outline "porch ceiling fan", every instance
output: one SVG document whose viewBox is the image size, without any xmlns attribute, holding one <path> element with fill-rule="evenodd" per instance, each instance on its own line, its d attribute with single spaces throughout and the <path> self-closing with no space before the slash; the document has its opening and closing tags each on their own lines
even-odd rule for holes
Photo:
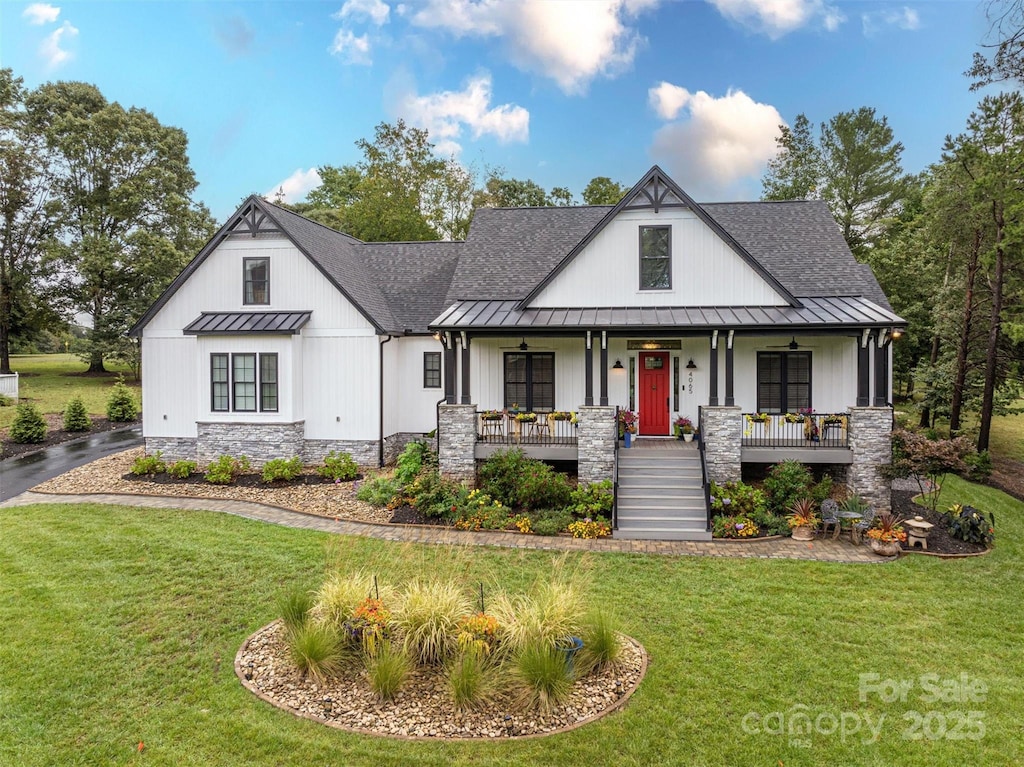
<svg viewBox="0 0 1024 767">
<path fill-rule="evenodd" d="M 524 352 L 528 350 L 529 346 L 525 340 L 525 337 L 523 337 L 521 343 L 517 346 L 502 346 L 498 348 L 505 349 L 517 349 Z"/>
<path fill-rule="evenodd" d="M 795 351 L 801 348 L 818 348 L 813 346 L 805 344 L 799 344 L 796 340 L 794 335 L 788 344 L 774 345 L 767 345 L 766 348 L 782 348 Z"/>
</svg>

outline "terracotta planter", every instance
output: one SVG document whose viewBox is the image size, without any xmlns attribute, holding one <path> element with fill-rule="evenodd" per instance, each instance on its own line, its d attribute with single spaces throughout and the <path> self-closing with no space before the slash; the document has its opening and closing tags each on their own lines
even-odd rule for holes
<svg viewBox="0 0 1024 767">
<path fill-rule="evenodd" d="M 897 541 L 883 541 L 872 538 L 869 538 L 869 545 L 874 552 L 882 556 L 894 556 L 900 553 L 901 549 L 901 544 Z"/>
<path fill-rule="evenodd" d="M 814 528 L 808 525 L 803 525 L 792 528 L 792 539 L 800 541 L 810 541 L 814 539 Z"/>
</svg>

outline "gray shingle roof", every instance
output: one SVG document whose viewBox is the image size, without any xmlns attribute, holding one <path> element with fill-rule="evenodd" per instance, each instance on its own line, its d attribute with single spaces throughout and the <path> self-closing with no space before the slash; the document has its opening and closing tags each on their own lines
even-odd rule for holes
<svg viewBox="0 0 1024 767">
<path fill-rule="evenodd" d="M 365 243 L 360 245 L 359 254 L 366 269 L 380 287 L 398 324 L 395 330 L 425 332 L 429 323 L 447 306 L 446 294 L 452 280 L 463 244 L 459 242 L 406 242 L 402 243 Z"/>
</svg>

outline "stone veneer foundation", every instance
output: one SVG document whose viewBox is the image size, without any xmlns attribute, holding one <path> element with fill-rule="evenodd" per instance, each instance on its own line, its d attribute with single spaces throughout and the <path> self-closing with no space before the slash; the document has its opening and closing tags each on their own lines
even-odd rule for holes
<svg viewBox="0 0 1024 767">
<path fill-rule="evenodd" d="M 892 408 L 887 407 L 850 407 L 849 412 L 849 441 L 853 460 L 847 470 L 847 484 L 851 491 L 866 499 L 878 512 L 891 510 L 891 483 L 880 475 L 880 467 L 891 463 Z"/>
<path fill-rule="evenodd" d="M 439 468 L 441 475 L 450 480 L 474 482 L 476 474 L 475 449 L 477 434 L 477 423 L 476 406 L 472 404 L 444 404 L 439 406 L 438 443 L 438 452 Z"/>
<path fill-rule="evenodd" d="M 701 431 L 709 480 L 719 484 L 740 480 L 742 475 L 741 453 L 743 422 L 741 407 L 722 407 L 706 406 L 701 409 L 702 416 Z"/>
</svg>

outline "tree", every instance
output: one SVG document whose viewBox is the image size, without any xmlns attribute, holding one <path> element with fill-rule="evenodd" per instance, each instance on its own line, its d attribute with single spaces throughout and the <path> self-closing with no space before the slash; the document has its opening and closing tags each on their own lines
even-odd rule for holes
<svg viewBox="0 0 1024 767">
<path fill-rule="evenodd" d="M 616 205 L 630 189 L 604 176 L 599 176 L 591 179 L 583 190 L 582 195 L 584 202 L 588 205 Z"/>
<path fill-rule="evenodd" d="M 990 58 L 986 58 L 981 52 L 975 52 L 972 67 L 965 73 L 974 80 L 970 89 L 976 90 L 995 82 L 1013 80 L 1024 83 L 1024 2 L 1020 0 L 990 0 L 987 4 L 987 15 L 991 23 L 991 31 L 995 41 L 984 47 L 994 50 Z"/>
<path fill-rule="evenodd" d="M 0 373 L 10 374 L 10 349 L 12 338 L 20 331 L 37 331 L 56 320 L 45 295 L 48 266 L 45 257 L 46 244 L 56 227 L 52 197 L 52 180 L 43 144 L 29 128 L 24 110 L 25 89 L 21 78 L 15 78 L 11 69 L 0 69 Z"/>
<path fill-rule="evenodd" d="M 874 109 L 862 106 L 859 110 L 840 113 L 821 126 L 820 143 L 822 194 L 843 232 L 844 237 L 855 255 L 863 256 L 879 240 L 891 218 L 897 215 L 908 190 L 908 182 L 899 163 L 904 145 L 896 141 L 885 117 L 876 118 Z"/>
<path fill-rule="evenodd" d="M 768 169 L 762 180 L 762 200 L 803 200 L 820 198 L 822 169 L 820 152 L 811 133 L 811 123 L 803 113 L 797 115 L 792 129 L 785 125 L 779 125 L 780 136 L 776 138 L 778 154 L 768 162 Z"/>
<path fill-rule="evenodd" d="M 77 311 L 88 313 L 92 319 L 88 356 L 90 372 L 104 372 L 103 356 L 113 351 L 144 308 L 142 292 L 158 293 L 180 271 L 202 241 L 212 234 L 213 224 L 206 210 L 190 202 L 196 183 L 187 155 L 187 138 L 183 130 L 162 125 L 150 111 L 108 102 L 96 87 L 79 81 L 44 84 L 25 99 L 30 124 L 45 140 L 54 172 L 54 190 L 65 232 L 53 249 L 62 269 L 60 291 Z"/>
<path fill-rule="evenodd" d="M 503 177 L 503 169 L 491 169 L 483 188 L 474 194 L 474 207 L 551 207 L 553 203 L 544 189 L 534 181 Z"/>
</svg>

